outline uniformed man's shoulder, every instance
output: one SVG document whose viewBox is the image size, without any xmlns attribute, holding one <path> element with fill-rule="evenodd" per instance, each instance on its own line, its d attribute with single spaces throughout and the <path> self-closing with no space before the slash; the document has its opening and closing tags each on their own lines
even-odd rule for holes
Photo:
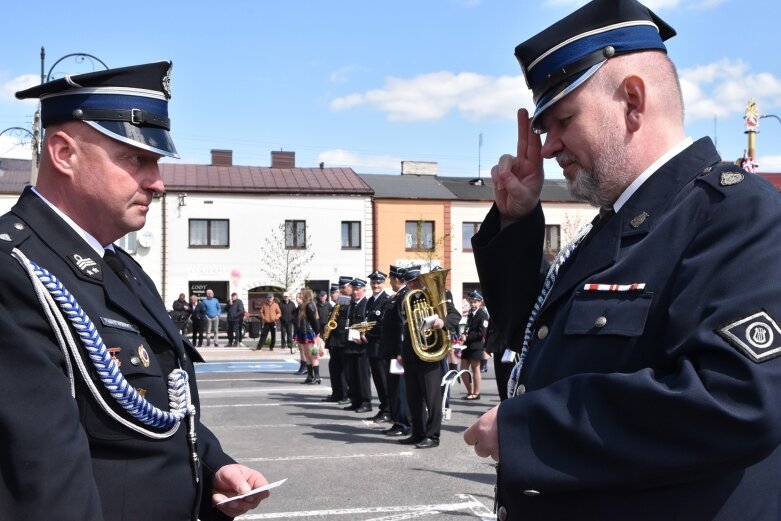
<svg viewBox="0 0 781 521">
<path fill-rule="evenodd" d="M 769 182 L 759 175 L 747 172 L 734 163 L 728 162 L 720 162 L 704 168 L 697 180 L 699 182 L 709 186 L 717 191 L 727 197 L 749 194 L 753 192 L 778 195 L 778 190 Z"/>
<path fill-rule="evenodd" d="M 17 247 L 30 237 L 31 233 L 28 226 L 16 215 L 10 211 L 0 216 L 0 253 L 10 255 L 13 249 Z"/>
</svg>

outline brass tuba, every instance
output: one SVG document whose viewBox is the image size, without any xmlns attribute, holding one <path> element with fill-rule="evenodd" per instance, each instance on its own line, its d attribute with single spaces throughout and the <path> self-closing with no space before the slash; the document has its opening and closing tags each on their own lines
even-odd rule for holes
<svg viewBox="0 0 781 521">
<path fill-rule="evenodd" d="M 336 319 L 338 315 L 340 308 L 340 304 L 335 304 L 333 309 L 329 317 L 329 319 L 324 328 L 323 340 L 327 340 L 333 330 L 337 328 L 337 324 Z"/>
<path fill-rule="evenodd" d="M 418 277 L 425 289 L 417 289 L 409 290 L 405 295 L 403 301 L 412 348 L 416 355 L 424 362 L 438 362 L 446 357 L 452 343 L 448 328 L 436 329 L 430 328 L 423 331 L 423 325 L 426 318 L 436 315 L 444 320 L 448 312 L 445 291 L 445 283 L 449 269 L 444 269 L 423 274 Z"/>
</svg>

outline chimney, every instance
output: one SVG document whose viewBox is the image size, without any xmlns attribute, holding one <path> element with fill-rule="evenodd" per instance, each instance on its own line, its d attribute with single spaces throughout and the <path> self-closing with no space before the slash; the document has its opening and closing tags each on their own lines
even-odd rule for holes
<svg viewBox="0 0 781 521">
<path fill-rule="evenodd" d="M 271 168 L 295 168 L 295 151 L 271 151 Z"/>
<path fill-rule="evenodd" d="M 227 150 L 211 149 L 211 166 L 233 166 L 232 155 L 232 150 Z"/>
</svg>

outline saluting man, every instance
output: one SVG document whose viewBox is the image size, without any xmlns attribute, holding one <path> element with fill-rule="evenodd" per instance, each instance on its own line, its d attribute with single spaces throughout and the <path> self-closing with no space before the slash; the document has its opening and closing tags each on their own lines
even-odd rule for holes
<svg viewBox="0 0 781 521">
<path fill-rule="evenodd" d="M 215 506 L 216 502 L 268 483 L 262 474 L 232 460 L 221 448 L 215 436 L 199 421 L 199 400 L 192 362 L 204 360 L 171 322 L 155 286 L 131 256 L 111 244 L 128 233 L 143 228 L 153 197 L 165 192 L 157 161 L 163 156 L 178 157 L 169 133 L 170 62 L 160 62 L 66 77 L 17 93 L 19 99 L 40 98 L 44 137 L 37 185 L 25 189 L 14 208 L 0 219 L 0 320 L 5 339 L 0 345 L 0 381 L 3 388 L 0 404 L 0 465 L 3 477 L 0 487 L 0 519 L 33 521 L 136 520 L 216 520 L 240 515 L 255 507 L 268 493 Z"/>
<path fill-rule="evenodd" d="M 781 517 L 781 406 L 781 272 L 781 196 L 767 181 L 722 161 L 710 138 L 694 141 L 685 135 L 681 86 L 664 44 L 676 31 L 636 0 L 594 0 L 515 48 L 535 101 L 534 115 L 519 110 L 517 156 L 503 155 L 492 171 L 496 201 L 472 242 L 486 305 L 510 346 L 521 346 L 520 361 L 513 370 L 508 391 L 513 395 L 479 419 L 463 436 L 478 454 L 498 459 L 497 514 L 504 521 L 533 519 L 778 521 Z M 539 277 L 546 224 L 540 199 L 544 179 L 543 158 L 556 158 L 574 195 L 599 207 L 601 216 L 558 254 L 542 282 Z"/>
</svg>

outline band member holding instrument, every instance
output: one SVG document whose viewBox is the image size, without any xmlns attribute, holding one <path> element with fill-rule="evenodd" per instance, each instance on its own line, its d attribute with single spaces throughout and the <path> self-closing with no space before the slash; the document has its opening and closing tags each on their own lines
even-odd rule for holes
<svg viewBox="0 0 781 521">
<path fill-rule="evenodd" d="M 444 279 L 448 273 L 444 270 L 440 272 L 442 280 L 441 288 L 426 287 L 426 281 L 421 280 L 421 266 L 411 266 L 406 269 L 404 277 L 408 290 L 401 308 L 402 318 L 405 325 L 400 361 L 403 365 L 408 404 L 412 421 L 412 432 L 410 437 L 400 440 L 400 444 L 413 444 L 418 448 L 433 448 L 439 445 L 442 416 L 442 367 L 441 360 L 446 357 L 451 345 L 451 332 L 456 331 L 461 317 L 444 288 Z M 432 339 L 439 339 L 435 354 L 428 355 L 420 345 Z M 417 316 L 415 310 L 421 304 L 434 309 L 436 313 L 426 316 Z M 432 286 L 433 278 L 427 279 Z M 424 275 L 432 275 L 438 272 L 431 272 Z"/>
<path fill-rule="evenodd" d="M 366 281 L 356 277 L 350 283 L 352 290 L 352 301 L 348 310 L 348 338 L 343 350 L 345 371 L 350 391 L 351 404 L 343 409 L 360 413 L 371 412 L 371 386 L 369 362 L 366 347 L 367 343 L 364 335 L 366 319 L 365 313 L 367 301 L 365 294 L 366 288 Z"/>
</svg>

